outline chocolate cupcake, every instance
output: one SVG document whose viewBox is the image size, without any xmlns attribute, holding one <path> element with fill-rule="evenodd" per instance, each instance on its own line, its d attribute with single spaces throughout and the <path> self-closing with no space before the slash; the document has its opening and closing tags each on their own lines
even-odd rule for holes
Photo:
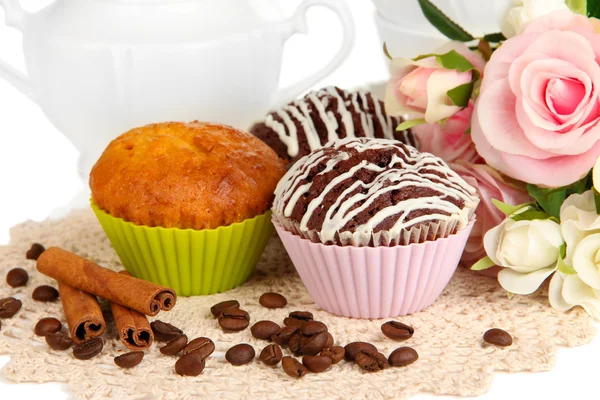
<svg viewBox="0 0 600 400">
<path fill-rule="evenodd" d="M 384 103 L 368 92 L 362 91 L 350 92 L 334 87 L 329 87 L 310 93 L 303 98 L 295 101 L 270 114 L 261 122 L 252 127 L 251 133 L 273 148 L 281 158 L 295 161 L 335 139 L 368 137 L 375 138 L 395 139 L 405 144 L 418 147 L 417 139 L 410 130 L 402 131 L 396 131 L 396 127 L 404 120 L 386 114 Z"/>
<path fill-rule="evenodd" d="M 392 246 L 431 241 L 451 235 L 467 226 L 478 204 L 478 199 L 475 190 L 439 158 L 393 140 L 360 138 L 339 140 L 311 153 L 294 164 L 278 185 L 273 209 L 278 222 L 289 231 L 317 243 L 356 246 Z"/>
</svg>

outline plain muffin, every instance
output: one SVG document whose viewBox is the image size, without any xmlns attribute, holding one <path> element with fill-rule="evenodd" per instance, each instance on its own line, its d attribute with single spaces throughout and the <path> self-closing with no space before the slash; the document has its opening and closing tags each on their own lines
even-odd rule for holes
<svg viewBox="0 0 600 400">
<path fill-rule="evenodd" d="M 197 122 L 187 123 L 172 122 L 150 125 L 129 131 L 111 142 L 91 171 L 90 184 L 93 200 L 98 207 L 111 215 L 139 225 L 201 230 L 218 228 L 261 215 L 269 209 L 274 197 L 273 193 L 278 181 L 285 173 L 284 163 L 271 148 L 250 134 L 224 125 Z"/>
</svg>

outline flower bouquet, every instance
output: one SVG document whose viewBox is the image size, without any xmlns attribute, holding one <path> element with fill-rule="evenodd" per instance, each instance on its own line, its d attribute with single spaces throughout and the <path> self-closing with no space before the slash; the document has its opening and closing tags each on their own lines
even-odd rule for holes
<svg viewBox="0 0 600 400">
<path fill-rule="evenodd" d="M 397 129 L 412 129 L 419 137 L 421 150 L 431 152 L 441 157 L 478 190 L 481 200 L 477 213 L 477 221 L 462 260 L 473 269 L 495 276 L 511 296 L 533 294 L 546 280 L 550 280 L 549 297 L 551 306 L 562 312 L 579 305 L 596 319 L 600 318 L 600 196 L 594 186 L 600 189 L 600 164 L 593 170 L 600 156 L 600 19 L 600 0 L 513 0 L 513 7 L 506 11 L 502 32 L 475 37 L 446 16 L 429 0 L 418 0 L 427 19 L 452 41 L 434 53 L 411 59 L 390 57 L 392 77 L 387 87 L 386 108 L 391 115 L 403 115 L 407 120 Z"/>
</svg>

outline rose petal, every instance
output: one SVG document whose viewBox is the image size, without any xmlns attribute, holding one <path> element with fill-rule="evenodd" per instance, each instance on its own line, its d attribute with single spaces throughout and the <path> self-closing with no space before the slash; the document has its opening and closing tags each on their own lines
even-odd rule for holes
<svg viewBox="0 0 600 400">
<path fill-rule="evenodd" d="M 530 40 L 507 40 L 493 53 L 493 62 L 488 62 L 485 68 L 485 78 L 482 83 L 481 88 L 481 93 L 484 93 L 491 85 L 500 80 L 507 78 L 509 74 L 509 71 L 514 61 L 526 53 L 527 48 L 530 44 Z M 524 39 L 528 37 L 532 39 L 540 35 L 536 33 L 527 37 L 522 35 L 520 37 Z"/>
<path fill-rule="evenodd" d="M 565 301 L 562 293 L 563 291 L 564 279 L 562 273 L 556 272 L 553 276 L 550 282 L 549 291 L 549 300 L 552 307 L 558 311 L 562 312 L 566 312 L 574 306 L 570 304 Z"/>
<path fill-rule="evenodd" d="M 583 282 L 595 289 L 600 289 L 600 270 L 596 261 L 600 250 L 600 234 L 596 233 L 585 237 L 577 244 L 573 253 L 572 262 L 572 266 L 577 272 Z"/>
<path fill-rule="evenodd" d="M 484 237 L 484 247 L 487 254 L 490 259 L 497 265 L 502 266 L 502 263 L 497 256 L 498 249 L 500 237 L 504 229 L 504 224 L 510 224 L 512 220 L 505 220 L 505 222 L 487 232 Z"/>
<path fill-rule="evenodd" d="M 516 294 L 527 295 L 535 292 L 548 277 L 557 269 L 553 266 L 528 273 L 520 273 L 508 268 L 505 268 L 500 271 L 498 275 L 498 281 L 505 290 Z"/>
<path fill-rule="evenodd" d="M 587 285 L 576 275 L 566 275 L 564 278 L 564 282 L 562 294 L 565 301 L 570 304 L 582 306 L 586 311 L 596 319 L 600 319 L 600 299 L 591 287 Z"/>
<path fill-rule="evenodd" d="M 437 70 L 431 74 L 427 84 L 427 107 L 425 115 L 425 120 L 429 123 L 434 123 L 451 117 L 461 110 L 461 107 L 446 104 L 448 97 L 447 92 L 459 86 L 470 82 L 472 78 L 472 72 L 462 73 L 458 71 L 450 70 Z"/>
</svg>

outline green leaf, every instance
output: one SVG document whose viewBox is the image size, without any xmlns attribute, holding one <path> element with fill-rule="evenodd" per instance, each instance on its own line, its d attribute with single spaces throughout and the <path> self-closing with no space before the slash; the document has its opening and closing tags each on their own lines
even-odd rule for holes
<svg viewBox="0 0 600 400">
<path fill-rule="evenodd" d="M 597 213 L 600 214 L 600 193 L 594 188 L 593 190 L 594 194 L 594 198 L 596 210 Z"/>
<path fill-rule="evenodd" d="M 568 7 L 575 13 L 583 15 L 587 15 L 587 0 L 567 0 L 565 1 Z"/>
<path fill-rule="evenodd" d="M 404 131 L 419 125 L 425 124 L 427 123 L 425 119 L 415 119 L 411 120 L 408 120 L 401 123 L 396 129 L 398 131 Z"/>
<path fill-rule="evenodd" d="M 481 39 L 478 44 L 477 49 L 481 54 L 485 61 L 490 61 L 491 57 L 493 53 L 493 50 L 489 42 L 483 39 Z"/>
<path fill-rule="evenodd" d="M 469 101 L 471 98 L 474 87 L 474 82 L 469 82 L 471 83 L 464 84 L 457 87 L 448 91 L 447 95 L 455 106 L 458 106 L 464 108 L 468 106 Z"/>
<path fill-rule="evenodd" d="M 506 294 L 507 292 L 507 296 L 509 300 L 513 300 L 512 299 L 515 295 L 514 293 L 507 291 Z"/>
<path fill-rule="evenodd" d="M 549 219 L 550 216 L 543 211 L 542 211 L 534 209 L 527 211 L 509 217 L 515 221 L 523 221 L 542 220 Z"/>
<path fill-rule="evenodd" d="M 480 260 L 471 267 L 471 270 L 476 271 L 480 271 L 488 269 L 495 266 L 496 265 L 490 258 L 486 256 L 486 257 Z"/>
<path fill-rule="evenodd" d="M 574 269 L 566 264 L 563 257 L 559 257 L 559 258 L 557 262 L 557 270 L 562 273 L 568 275 L 576 275 L 577 273 Z"/>
<path fill-rule="evenodd" d="M 528 184 L 527 189 L 531 197 L 535 199 L 543 211 L 545 211 L 548 215 L 560 219 L 560 209 L 564 201 L 572 194 L 576 193 L 581 194 L 592 187 L 591 177 L 591 173 L 578 181 L 568 186 L 557 188 L 541 188 L 531 184 Z"/>
<path fill-rule="evenodd" d="M 453 21 L 429 0 L 418 0 L 423 13 L 429 22 L 443 34 L 450 39 L 463 42 L 468 42 L 475 39 L 472 35 L 465 30 L 459 25 Z"/>
<path fill-rule="evenodd" d="M 390 53 L 388 47 L 387 49 L 387 44 L 388 43 L 384 42 L 383 47 L 384 54 L 391 60 L 393 60 L 393 58 Z"/>
<path fill-rule="evenodd" d="M 435 55 L 437 61 L 440 65 L 446 69 L 451 70 L 457 70 L 461 72 L 467 72 L 472 71 L 476 69 L 472 63 L 464 56 L 459 53 L 455 50 L 452 50 L 444 54 Z"/>
<path fill-rule="evenodd" d="M 526 207 L 531 207 L 533 203 L 527 203 L 514 206 L 505 203 L 501 201 L 496 199 L 492 199 L 492 203 L 503 213 L 508 217 L 514 214 L 520 210 Z"/>
<path fill-rule="evenodd" d="M 483 40 L 494 43 L 499 43 L 503 41 L 507 40 L 505 36 L 501 33 L 499 32 L 497 33 L 487 34 L 483 36 Z"/>
<path fill-rule="evenodd" d="M 587 0 L 587 16 L 590 17 L 596 18 L 600 18 L 600 0 Z"/>
</svg>

